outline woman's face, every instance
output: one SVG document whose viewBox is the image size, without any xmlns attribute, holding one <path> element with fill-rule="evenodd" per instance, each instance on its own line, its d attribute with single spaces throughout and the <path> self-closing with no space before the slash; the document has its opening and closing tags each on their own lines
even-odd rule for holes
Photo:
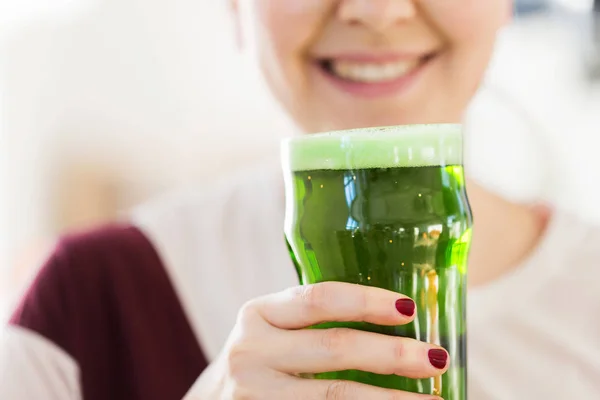
<svg viewBox="0 0 600 400">
<path fill-rule="evenodd" d="M 493 49 L 496 33 L 510 14 L 510 0 L 238 0 L 246 21 L 250 22 L 247 39 L 254 43 L 261 69 L 272 91 L 300 126 L 308 132 L 400 124 L 460 122 L 464 111 L 482 79 Z"/>
</svg>

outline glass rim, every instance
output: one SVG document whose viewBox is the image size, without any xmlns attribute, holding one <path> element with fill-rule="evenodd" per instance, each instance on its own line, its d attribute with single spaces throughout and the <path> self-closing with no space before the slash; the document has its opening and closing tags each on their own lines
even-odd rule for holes
<svg viewBox="0 0 600 400">
<path fill-rule="evenodd" d="M 462 124 L 421 124 L 352 129 L 305 135 L 288 138 L 282 141 L 282 160 L 284 168 L 293 171 L 358 169 L 380 168 L 463 165 Z"/>
<path fill-rule="evenodd" d="M 283 139 L 283 141 L 292 143 L 318 140 L 326 138 L 341 138 L 346 137 L 360 139 L 375 139 L 375 136 L 387 135 L 390 136 L 402 136 L 428 134 L 445 135 L 451 135 L 462 134 L 464 126 L 459 123 L 433 123 L 429 124 L 414 124 L 400 125 L 378 126 L 371 127 L 336 130 L 299 135 Z"/>
</svg>

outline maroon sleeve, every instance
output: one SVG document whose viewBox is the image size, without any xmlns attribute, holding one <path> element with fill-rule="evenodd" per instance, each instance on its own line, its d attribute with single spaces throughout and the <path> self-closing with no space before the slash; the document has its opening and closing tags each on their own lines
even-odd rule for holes
<svg viewBox="0 0 600 400">
<path fill-rule="evenodd" d="M 38 333 L 57 345 L 73 357 L 80 367 L 84 400 L 181 400 L 205 367 L 207 363 L 161 260 L 152 245 L 137 228 L 129 226 L 112 226 L 98 230 L 64 238 L 57 246 L 53 254 L 41 269 L 12 317 L 10 323 Z"/>
</svg>

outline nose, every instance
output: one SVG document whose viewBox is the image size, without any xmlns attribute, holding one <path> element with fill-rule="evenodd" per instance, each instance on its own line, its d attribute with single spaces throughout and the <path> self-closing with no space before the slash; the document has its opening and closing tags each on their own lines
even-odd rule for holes
<svg viewBox="0 0 600 400">
<path fill-rule="evenodd" d="M 338 18 L 346 23 L 355 25 L 359 24 L 378 32 L 383 32 L 392 26 L 401 22 L 415 17 L 417 10 L 414 0 L 340 0 L 337 12 Z"/>
</svg>

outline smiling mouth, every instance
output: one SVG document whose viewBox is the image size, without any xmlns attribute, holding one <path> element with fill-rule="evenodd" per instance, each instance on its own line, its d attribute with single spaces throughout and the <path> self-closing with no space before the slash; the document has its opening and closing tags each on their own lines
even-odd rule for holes
<svg viewBox="0 0 600 400">
<path fill-rule="evenodd" d="M 412 74 L 436 57 L 437 53 L 431 53 L 424 56 L 408 59 L 384 61 L 359 61 L 348 59 L 323 59 L 318 61 L 318 65 L 324 72 L 332 77 L 349 83 L 368 84 L 382 84 L 394 82 L 402 79 Z"/>
</svg>

